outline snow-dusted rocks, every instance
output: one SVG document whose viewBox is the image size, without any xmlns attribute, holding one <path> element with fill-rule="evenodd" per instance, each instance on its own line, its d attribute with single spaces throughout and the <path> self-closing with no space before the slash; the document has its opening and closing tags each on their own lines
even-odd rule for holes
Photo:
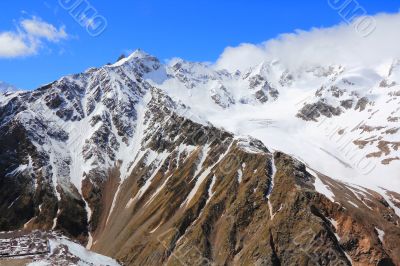
<svg viewBox="0 0 400 266">
<path fill-rule="evenodd" d="M 13 232 L 0 232 L 0 263 L 4 262 L 7 265 L 49 266 L 52 265 L 63 265 L 67 266 L 80 265 L 92 265 L 117 266 L 121 265 L 117 261 L 102 255 L 89 251 L 79 244 L 56 232 L 46 232 L 36 230 L 32 232 L 17 231 Z"/>
</svg>

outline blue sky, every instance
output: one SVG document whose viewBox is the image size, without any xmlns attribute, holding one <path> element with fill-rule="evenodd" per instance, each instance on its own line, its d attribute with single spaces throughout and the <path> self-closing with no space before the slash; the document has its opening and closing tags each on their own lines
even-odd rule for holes
<svg viewBox="0 0 400 266">
<path fill-rule="evenodd" d="M 21 36 L 33 46 L 31 50 L 22 55 L 0 56 L 0 80 L 7 82 L 26 89 L 32 89 L 68 74 L 81 72 L 92 66 L 99 66 L 115 61 L 120 54 L 140 48 L 163 60 L 176 57 L 194 61 L 215 61 L 227 46 L 236 46 L 242 43 L 259 43 L 275 37 L 281 33 L 292 32 L 297 29 L 309 29 L 313 27 L 327 27 L 341 23 L 342 19 L 337 12 L 330 7 L 327 0 L 318 1 L 260 0 L 206 0 L 192 1 L 174 0 L 170 1 L 160 0 L 121 0 L 117 1 L 87 0 L 96 10 L 98 15 L 106 18 L 107 26 L 101 34 L 94 37 L 71 16 L 68 10 L 63 9 L 58 0 L 37 1 L 27 0 L 2 0 L 0 4 L 0 41 L 3 33 L 12 32 L 16 37 Z M 373 1 L 359 0 L 360 5 L 371 15 L 381 12 L 394 13 L 399 11 L 400 3 L 390 0 Z M 45 33 L 28 26 L 33 24 L 54 25 Z M 33 33 L 35 39 L 29 39 Z"/>
</svg>

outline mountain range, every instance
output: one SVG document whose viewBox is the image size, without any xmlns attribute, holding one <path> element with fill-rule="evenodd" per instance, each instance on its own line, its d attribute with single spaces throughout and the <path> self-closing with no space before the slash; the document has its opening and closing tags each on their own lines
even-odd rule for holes
<svg viewBox="0 0 400 266">
<path fill-rule="evenodd" d="M 374 67 L 338 65 L 319 65 L 288 69 L 277 60 L 264 62 L 245 71 L 218 70 L 214 65 L 174 59 L 166 63 L 138 49 L 127 57 L 121 57 L 116 63 L 89 69 L 82 73 L 66 76 L 35 90 L 0 93 L 0 231 L 33 230 L 59 232 L 98 253 L 114 258 L 125 265 L 400 265 L 400 61 L 395 59 Z"/>
</svg>

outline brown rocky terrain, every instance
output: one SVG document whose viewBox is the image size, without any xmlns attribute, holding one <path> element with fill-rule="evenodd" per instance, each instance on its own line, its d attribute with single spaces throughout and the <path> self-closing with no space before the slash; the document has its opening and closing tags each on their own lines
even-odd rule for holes
<svg viewBox="0 0 400 266">
<path fill-rule="evenodd" d="M 398 265 L 399 259 L 397 245 L 400 239 L 399 219 L 382 196 L 372 191 L 348 186 L 321 175 L 318 177 L 335 193 L 335 203 L 314 190 L 315 177 L 308 173 L 305 165 L 287 155 L 278 152 L 272 153 L 256 140 L 244 140 L 212 128 L 203 128 L 198 124 L 176 117 L 162 126 L 162 135 L 145 137 L 147 149 L 168 154 L 157 166 L 145 165 L 149 150 L 144 152 L 128 178 L 121 183 L 114 210 L 110 213 L 103 214 L 102 226 L 95 232 L 93 250 L 114 257 L 131 265 L 154 265 L 158 264 L 177 265 L 325 265 Z M 148 120 L 150 127 L 167 119 L 160 116 Z M 190 152 L 181 152 L 176 148 L 184 145 L 194 145 Z M 381 241 L 375 227 L 388 232 Z M 191 136 L 191 132 L 201 132 L 200 140 Z M 181 126 L 178 131 L 173 131 L 177 120 Z M 107 193 L 114 194 L 115 189 L 109 188 Z M 355 202 L 357 207 L 348 202 Z M 147 185 L 148 178 L 152 183 Z"/>
</svg>

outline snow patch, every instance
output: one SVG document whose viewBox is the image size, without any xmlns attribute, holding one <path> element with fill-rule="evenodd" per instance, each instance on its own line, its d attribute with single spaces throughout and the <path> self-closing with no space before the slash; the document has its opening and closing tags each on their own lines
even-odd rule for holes
<svg viewBox="0 0 400 266">
<path fill-rule="evenodd" d="M 315 177 L 315 181 L 314 185 L 317 192 L 320 193 L 328 198 L 330 201 L 335 202 L 334 198 L 335 196 L 331 189 L 326 185 L 324 184 L 317 174 Z M 307 170 L 309 173 L 313 172 L 312 170 L 307 168 Z"/>
<path fill-rule="evenodd" d="M 376 232 L 377 231 L 379 239 L 380 239 L 381 243 L 383 243 L 385 233 L 384 231 L 379 229 L 380 228 L 375 227 Z"/>
</svg>

